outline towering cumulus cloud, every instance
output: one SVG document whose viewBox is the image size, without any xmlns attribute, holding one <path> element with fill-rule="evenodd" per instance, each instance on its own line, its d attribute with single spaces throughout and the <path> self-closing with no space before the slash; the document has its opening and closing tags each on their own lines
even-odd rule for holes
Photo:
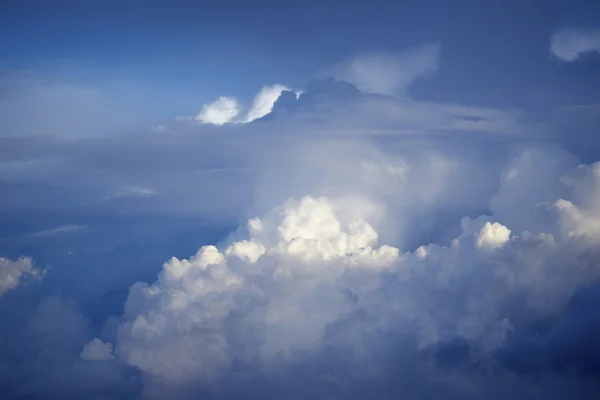
<svg viewBox="0 0 600 400">
<path fill-rule="evenodd" d="M 31 1 L 0 1 L 0 400 L 50 399 L 131 400 L 429 400 L 600 400 L 600 24 L 600 0 L 400 1 L 146 1 L 105 1 L 53 2 L 51 7 L 31 7 Z"/>
<path fill-rule="evenodd" d="M 510 358 L 500 358 L 541 325 L 559 321 L 576 292 L 600 277 L 597 260 L 600 255 L 600 210 L 596 201 L 600 184 L 600 165 L 581 165 L 545 180 L 550 195 L 540 202 L 538 188 L 525 186 L 537 169 L 544 167 L 544 158 L 525 152 L 508 165 L 502 179 L 511 184 L 503 184 L 492 201 L 493 214 L 461 219 L 461 232 L 447 244 L 425 244 L 411 251 L 380 243 L 380 236 L 369 219 L 374 214 L 357 211 L 376 207 L 378 198 L 363 197 L 360 208 L 346 196 L 308 196 L 287 200 L 262 217 L 249 219 L 245 227 L 218 246 L 206 245 L 188 259 L 173 258 L 166 262 L 154 284 L 138 283 L 132 286 L 117 330 L 114 353 L 118 361 L 141 369 L 155 386 L 149 395 L 176 388 L 196 388 L 180 395 L 215 390 L 212 396 L 257 395 L 280 389 L 277 396 L 290 397 L 294 386 L 282 383 L 300 373 L 302 381 L 314 381 L 321 389 L 360 399 L 361 378 L 387 386 L 392 373 L 402 382 L 403 390 L 419 390 L 434 395 L 443 393 L 450 398 L 480 398 L 494 385 L 500 384 L 499 398 L 513 393 L 553 398 L 553 386 L 525 379 L 513 379 Z M 95 339 L 84 347 L 81 357 L 90 360 L 113 360 L 112 344 Z M 527 226 L 514 224 L 507 210 L 528 210 L 518 218 Z M 497 373 L 482 379 L 485 368 L 496 368 Z M 541 335 L 560 333 L 560 324 Z M 527 368 L 534 372 L 542 366 L 533 361 Z M 298 365 L 315 368 L 305 372 L 297 371 Z M 310 388 L 298 388 L 299 393 L 310 394 Z M 513 185 L 524 185 L 516 194 Z M 219 383 L 230 382 L 225 390 Z"/>
<path fill-rule="evenodd" d="M 296 349 L 317 349 L 324 336 L 327 324 L 331 323 L 342 313 L 351 310 L 352 303 L 343 290 L 330 290 L 337 280 L 344 281 L 346 272 L 353 269 L 376 270 L 387 266 L 398 257 L 398 249 L 376 245 L 377 234 L 368 223 L 344 213 L 330 199 L 307 197 L 296 201 L 291 200 L 262 219 L 251 219 L 248 223 L 248 238 L 231 244 L 221 252 L 215 246 L 205 246 L 189 260 L 172 259 L 165 264 L 157 282 L 150 286 L 139 283 L 131 288 L 118 338 L 118 354 L 129 363 L 143 370 L 170 380 L 189 379 L 213 379 L 230 367 L 238 356 L 249 361 L 256 357 L 272 362 Z M 261 332 L 256 338 L 243 333 Z"/>
</svg>

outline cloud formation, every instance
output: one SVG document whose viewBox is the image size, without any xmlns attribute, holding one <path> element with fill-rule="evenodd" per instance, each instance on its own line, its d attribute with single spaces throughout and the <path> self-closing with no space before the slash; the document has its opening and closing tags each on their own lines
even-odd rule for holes
<svg viewBox="0 0 600 400">
<path fill-rule="evenodd" d="M 194 119 L 204 124 L 223 125 L 229 123 L 245 124 L 263 117 L 271 112 L 275 103 L 283 91 L 288 91 L 288 87 L 278 84 L 263 86 L 255 96 L 252 105 L 247 108 L 247 112 L 243 115 L 244 106 L 238 102 L 237 98 L 222 96 L 211 103 L 203 106 L 201 111 Z"/>
<path fill-rule="evenodd" d="M 241 107 L 236 99 L 232 97 L 221 96 L 218 99 L 211 103 L 203 106 L 201 111 L 195 116 L 195 120 L 205 124 L 208 123 L 216 125 L 222 125 L 233 121 L 241 113 Z"/>
<path fill-rule="evenodd" d="M 600 29 L 564 29 L 552 35 L 551 40 L 550 49 L 551 53 L 560 59 L 569 62 L 577 61 L 584 55 L 596 52 L 600 52 Z"/>
<path fill-rule="evenodd" d="M 245 122 L 251 122 L 266 115 L 271 112 L 276 101 L 284 90 L 291 90 L 283 85 L 276 84 L 274 85 L 263 87 L 256 95 L 253 101 L 252 107 L 250 108 L 246 117 Z"/>
<path fill-rule="evenodd" d="M 112 344 L 104 342 L 98 338 L 94 338 L 92 341 L 86 344 L 80 354 L 80 358 L 84 360 L 95 361 L 104 361 L 111 360 L 115 359 L 113 352 L 113 348 Z"/>
<path fill-rule="evenodd" d="M 16 288 L 20 284 L 28 278 L 41 279 L 45 272 L 35 267 L 32 259 L 27 257 L 23 257 L 13 261 L 6 258 L 0 258 L 0 296 L 7 292 Z"/>
<path fill-rule="evenodd" d="M 438 61 L 441 50 L 441 44 L 433 43 L 400 52 L 384 52 L 365 54 L 344 62 L 332 68 L 328 72 L 338 79 L 347 81 L 357 86 L 361 91 L 396 96 L 405 96 L 409 87 L 418 79 L 431 75 L 438 70 Z"/>
<path fill-rule="evenodd" d="M 599 164 L 579 164 L 578 158 L 554 146 L 553 126 L 517 110 L 410 99 L 406 94 L 412 83 L 436 70 L 435 50 L 368 57 L 347 66 L 363 90 L 344 80 L 326 79 L 310 83 L 300 95 L 280 85 L 263 87 L 250 106 L 216 104 L 203 123 L 184 118 L 144 134 L 70 140 L 60 138 L 3 138 L 0 143 L 0 235 L 0 250 L 13 257 L 23 251 L 55 267 L 42 284 L 1 297 L 0 319 L 7 322 L 0 334 L 0 390 L 15 396 L 67 398 L 363 398 L 483 398 L 597 398 L 597 345 L 600 230 Z M 34 275 L 30 266 L 4 259 L 13 283 Z M 95 227 L 84 235 L 57 235 L 87 225 Z M 53 239 L 32 240 L 31 231 Z"/>
<path fill-rule="evenodd" d="M 372 363 L 379 347 L 396 345 L 386 337 L 406 338 L 408 342 L 394 350 L 399 358 L 409 359 L 416 352 L 432 358 L 432 370 L 419 372 L 417 376 L 433 391 L 442 390 L 460 398 L 479 398 L 483 392 L 472 376 L 464 375 L 468 386 L 436 382 L 438 374 L 444 374 L 442 365 L 460 356 L 469 365 L 484 365 L 539 323 L 559 319 L 578 290 L 600 278 L 596 262 L 600 246 L 599 211 L 593 199 L 600 184 L 597 164 L 579 166 L 544 183 L 555 190 L 545 203 L 533 202 L 527 190 L 515 193 L 510 186 L 501 187 L 494 200 L 496 214 L 462 218 L 459 234 L 448 244 L 427 243 L 412 251 L 382 243 L 375 226 L 383 226 L 369 210 L 377 209 L 380 194 L 370 190 L 361 197 L 309 195 L 286 201 L 261 217 L 249 219 L 245 228 L 218 246 L 206 245 L 188 259 L 170 258 L 153 284 L 137 283 L 131 287 L 115 340 L 115 354 L 118 360 L 136 367 L 166 388 L 193 386 L 202 391 L 229 378 L 241 385 L 234 376 L 247 374 L 244 365 L 255 371 L 255 379 L 276 379 L 275 371 L 323 357 L 336 349 L 345 353 L 342 363 L 379 377 L 381 373 L 356 366 Z M 507 167 L 506 180 L 522 179 L 544 165 L 538 159 L 524 165 L 518 155 Z M 386 164 L 379 170 L 386 183 L 404 179 L 410 164 L 398 169 Z M 513 228 L 504 213 L 527 208 L 527 226 Z M 350 375 L 339 370 L 330 386 L 345 385 Z M 106 344 L 94 339 L 87 348 L 102 348 L 103 357 L 110 353 Z M 413 366 L 395 366 L 399 375 L 413 372 L 424 360 Z M 508 190 L 517 197 L 506 197 Z"/>
<path fill-rule="evenodd" d="M 79 231 L 87 229 L 87 225 L 64 225 L 52 229 L 44 230 L 33 233 L 32 236 L 37 237 L 51 236 L 63 233 L 67 233 Z"/>
</svg>

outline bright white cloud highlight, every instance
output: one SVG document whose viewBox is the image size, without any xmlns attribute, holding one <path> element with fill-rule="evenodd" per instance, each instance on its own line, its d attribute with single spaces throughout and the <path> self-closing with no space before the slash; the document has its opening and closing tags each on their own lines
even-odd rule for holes
<svg viewBox="0 0 600 400">
<path fill-rule="evenodd" d="M 240 113 L 241 111 L 241 107 L 237 100 L 233 97 L 222 96 L 213 102 L 203 106 L 199 114 L 196 115 L 195 119 L 200 122 L 206 124 L 222 125 L 228 123 L 233 122 Z"/>
<path fill-rule="evenodd" d="M 243 115 L 244 106 L 238 102 L 236 98 L 223 96 L 211 103 L 203 106 L 202 110 L 194 119 L 204 124 L 223 125 L 227 123 L 237 123 L 242 124 L 251 122 L 264 116 L 271 112 L 275 103 L 283 91 L 290 89 L 283 85 L 277 84 L 265 86 L 261 88 L 254 98 L 251 106 L 247 108 L 247 113 Z"/>
<path fill-rule="evenodd" d="M 550 50 L 552 54 L 561 59 L 568 62 L 572 62 L 578 60 L 582 55 L 595 52 L 600 52 L 600 29 L 567 29 L 555 33 L 551 38 Z"/>
<path fill-rule="evenodd" d="M 263 87 L 257 94 L 254 99 L 252 106 L 248 112 L 245 122 L 251 122 L 266 115 L 272 111 L 273 106 L 281 94 L 283 90 L 291 90 L 282 85 L 277 84 Z"/>
<path fill-rule="evenodd" d="M 0 296 L 9 291 L 14 289 L 22 282 L 28 278 L 41 279 L 45 272 L 35 267 L 32 259 L 26 257 L 20 258 L 15 261 L 0 257 Z"/>
<path fill-rule="evenodd" d="M 331 305 L 323 304 L 314 316 L 302 315 L 302 303 L 312 300 L 305 298 L 318 284 L 342 275 L 346 269 L 385 267 L 398 257 L 398 249 L 387 246 L 376 246 L 377 234 L 366 221 L 354 218 L 344 223 L 339 219 L 344 212 L 326 198 L 305 197 L 297 201 L 289 201 L 262 219 L 253 219 L 248 222 L 249 239 L 233 242 L 222 252 L 213 246 L 206 246 L 188 260 L 172 259 L 165 264 L 157 282 L 151 285 L 140 283 L 132 286 L 125 310 L 125 320 L 119 329 L 118 354 L 131 364 L 151 373 L 175 380 L 194 377 L 208 379 L 229 366 L 232 359 L 231 349 L 225 332 L 229 314 L 240 311 L 246 301 L 261 303 L 282 290 L 281 297 L 250 312 L 245 323 L 254 324 L 266 317 L 267 340 L 257 349 L 263 358 L 271 358 L 296 346 L 314 347 L 323 335 L 326 324 L 333 321 L 338 314 L 341 300 L 334 294 Z"/>
<path fill-rule="evenodd" d="M 493 223 L 487 222 L 475 236 L 475 244 L 477 248 L 489 250 L 496 250 L 500 248 L 509 241 L 510 234 L 510 230 L 504 226 L 496 222 Z"/>
</svg>

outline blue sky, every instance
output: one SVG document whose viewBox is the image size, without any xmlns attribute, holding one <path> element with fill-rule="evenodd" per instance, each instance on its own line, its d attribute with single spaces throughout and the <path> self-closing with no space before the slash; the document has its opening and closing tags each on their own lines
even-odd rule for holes
<svg viewBox="0 0 600 400">
<path fill-rule="evenodd" d="M 548 62 L 547 44 L 550 34 L 559 29 L 572 26 L 595 26 L 599 6 L 593 1 L 564 2 L 553 1 L 522 1 L 495 2 L 459 1 L 450 5 L 437 1 L 407 2 L 290 2 L 260 1 L 245 5 L 240 2 L 100 2 L 3 2 L 2 57 L 5 70 L 29 70 L 41 74 L 55 74 L 69 80 L 99 84 L 107 80 L 121 80 L 150 86 L 153 92 L 182 108 L 185 102 L 200 102 L 220 94 L 229 94 L 249 98 L 264 84 L 281 83 L 295 87 L 304 85 L 324 68 L 360 53 L 376 50 L 396 51 L 432 41 L 443 41 L 440 73 L 427 85 L 422 85 L 415 95 L 424 98 L 495 104 L 506 106 L 521 102 L 533 106 L 541 97 L 553 102 L 597 100 L 586 82 L 599 80 L 596 66 L 580 66 L 575 70 L 566 70 Z M 579 94 L 578 99 L 569 93 L 575 89 Z"/>
<path fill-rule="evenodd" d="M 5 1 L 0 3 L 0 399 L 88 398 L 93 399 L 366 399 L 599 399 L 600 254 L 600 2 L 580 0 L 462 1 L 78 1 Z"/>
</svg>

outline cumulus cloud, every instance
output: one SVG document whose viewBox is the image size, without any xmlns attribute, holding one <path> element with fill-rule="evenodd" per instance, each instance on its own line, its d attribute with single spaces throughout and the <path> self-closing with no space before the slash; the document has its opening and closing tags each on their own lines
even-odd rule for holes
<svg viewBox="0 0 600 400">
<path fill-rule="evenodd" d="M 0 296 L 9 291 L 14 289 L 25 280 L 29 278 L 40 279 L 44 276 L 44 271 L 35 267 L 32 258 L 24 257 L 13 261 L 6 258 L 0 258 Z"/>
<path fill-rule="evenodd" d="M 550 49 L 551 53 L 557 57 L 565 61 L 570 62 L 576 61 L 584 55 L 596 52 L 600 52 L 600 29 L 565 29 L 553 34 L 551 38 Z"/>
<path fill-rule="evenodd" d="M 405 95 L 408 89 L 416 80 L 430 75 L 438 69 L 438 63 L 441 47 L 440 43 L 433 43 L 424 46 L 398 52 L 384 52 L 365 54 L 346 61 L 328 71 L 336 78 L 353 83 L 362 91 L 369 93 L 376 93 L 397 96 Z"/>
<path fill-rule="evenodd" d="M 9 291 L 14 289 L 25 280 L 29 278 L 40 279 L 44 276 L 45 271 L 35 267 L 32 259 L 28 257 L 19 258 L 18 260 L 12 261 L 6 258 L 0 257 L 0 296 Z"/>
<path fill-rule="evenodd" d="M 133 286 L 126 304 L 125 319 L 119 330 L 117 353 L 129 363 L 145 371 L 172 380 L 195 378 L 211 379 L 230 365 L 233 360 L 231 345 L 225 333 L 229 316 L 245 304 L 262 303 L 275 295 L 279 298 L 265 307 L 260 307 L 245 317 L 248 330 L 261 321 L 266 323 L 265 341 L 257 349 L 260 355 L 267 358 L 274 358 L 282 351 L 291 351 L 294 346 L 314 346 L 324 333 L 325 326 L 337 316 L 336 307 L 343 306 L 343 295 L 334 294 L 330 308 L 323 306 L 320 311 L 309 317 L 302 308 L 303 302 L 308 307 L 315 299 L 305 298 L 317 285 L 342 274 L 345 268 L 382 268 L 398 256 L 398 250 L 388 246 L 376 246 L 377 234 L 369 224 L 359 219 L 351 219 L 344 223 L 337 216 L 332 204 L 325 198 L 304 197 L 298 201 L 290 201 L 263 219 L 251 219 L 248 224 L 249 238 L 232 243 L 222 252 L 213 246 L 202 247 L 194 257 L 187 260 L 172 259 L 166 263 L 158 281 L 151 286 L 140 283 Z M 283 289 L 287 294 L 275 294 Z M 266 278 L 265 285 L 258 283 Z"/>
<path fill-rule="evenodd" d="M 221 96 L 218 99 L 211 103 L 203 106 L 201 111 L 195 116 L 196 120 L 202 123 L 208 123 L 218 125 L 222 125 L 234 121 L 241 111 L 241 107 L 237 100 L 233 97 Z"/>
<path fill-rule="evenodd" d="M 1 299 L 12 302 L 0 312 L 18 322 L 22 313 L 11 312 L 11 306 L 27 299 L 33 318 L 22 326 L 0 332 L 1 353 L 0 384 L 16 378 L 19 394 L 26 385 L 34 397 L 58 382 L 46 395 L 99 392 L 106 398 L 392 398 L 401 393 L 408 398 L 565 398 L 564 393 L 595 399 L 598 392 L 587 377 L 566 375 L 562 368 L 594 368 L 593 363 L 580 359 L 561 361 L 583 330 L 574 326 L 600 317 L 571 319 L 574 299 L 598 281 L 600 167 L 595 164 L 577 166 L 577 158 L 524 137 L 535 131 L 519 111 L 412 100 L 405 96 L 412 82 L 436 70 L 436 51 L 368 56 L 347 66 L 362 87 L 334 79 L 312 82 L 301 95 L 277 85 L 262 88 L 252 106 L 220 107 L 202 124 L 179 121 L 147 135 L 72 141 L 53 139 L 3 140 L 0 145 L 3 203 L 22 212 L 24 201 L 48 207 L 49 201 L 38 193 L 56 193 L 56 207 L 70 206 L 94 223 L 94 237 L 72 243 L 80 234 L 67 238 L 76 250 L 70 257 L 57 245 L 60 271 L 31 299 L 18 291 Z M 26 249 L 32 233 L 66 220 L 41 212 L 19 238 L 0 238 L 18 250 Z M 205 221 L 223 220 L 248 221 L 225 238 L 230 227 L 215 229 Z M 81 312 L 71 302 L 44 299 L 58 290 L 77 296 Z M 84 383 L 68 382 L 77 370 Z M 21 331 L 32 337 L 31 342 L 19 342 Z M 70 231 L 61 225 L 45 235 Z M 140 375 L 145 389 L 140 395 L 137 385 Z M 383 78 L 368 75 L 370 70 L 379 71 Z M 18 281 L 32 274 L 21 271 Z"/>
<path fill-rule="evenodd" d="M 481 248 L 486 249 L 493 250 L 501 248 L 509 240 L 510 234 L 510 230 L 504 226 L 496 222 L 492 223 L 486 222 L 482 229 L 477 233 L 475 239 L 476 239 L 475 244 L 477 248 Z"/>
<path fill-rule="evenodd" d="M 496 197 L 496 209 L 521 203 L 529 212 L 528 226 L 514 229 L 502 213 L 462 218 L 458 235 L 448 244 L 426 243 L 413 251 L 382 243 L 375 214 L 364 210 L 377 208 L 373 191 L 358 202 L 343 195 L 319 196 L 309 195 L 286 201 L 259 218 L 250 218 L 243 230 L 218 246 L 205 245 L 190 259 L 173 258 L 167 261 L 154 284 L 137 283 L 131 287 L 114 345 L 117 359 L 137 368 L 166 385 L 189 385 L 194 382 L 205 388 L 224 379 L 241 365 L 255 366 L 257 378 L 319 356 L 334 349 L 343 350 L 346 365 L 366 365 L 390 337 L 407 338 L 397 357 L 409 359 L 414 352 L 433 355 L 440 362 L 452 362 L 452 346 L 466 345 L 465 363 L 484 363 L 510 345 L 512 339 L 540 323 L 561 317 L 577 290 L 600 278 L 600 271 L 595 261 L 600 254 L 599 210 L 594 199 L 595 188 L 600 188 L 600 168 L 595 164 L 574 169 L 545 183 L 560 189 L 545 202 L 532 204 L 527 193 L 508 198 L 502 193 L 512 188 L 502 185 Z M 399 168 L 367 166 L 370 174 L 384 174 L 384 180 L 406 180 L 408 165 Z M 462 398 L 478 398 L 482 394 L 473 381 L 466 386 L 451 385 L 453 395 Z M 517 156 L 504 179 L 511 180 L 528 172 Z M 86 348 L 101 348 L 104 355 L 112 353 L 106 344 L 95 339 Z M 444 372 L 424 372 L 429 380 Z M 397 374 L 410 373 L 412 367 L 404 366 Z M 431 387 L 440 387 L 441 383 L 428 382 Z"/>
</svg>

